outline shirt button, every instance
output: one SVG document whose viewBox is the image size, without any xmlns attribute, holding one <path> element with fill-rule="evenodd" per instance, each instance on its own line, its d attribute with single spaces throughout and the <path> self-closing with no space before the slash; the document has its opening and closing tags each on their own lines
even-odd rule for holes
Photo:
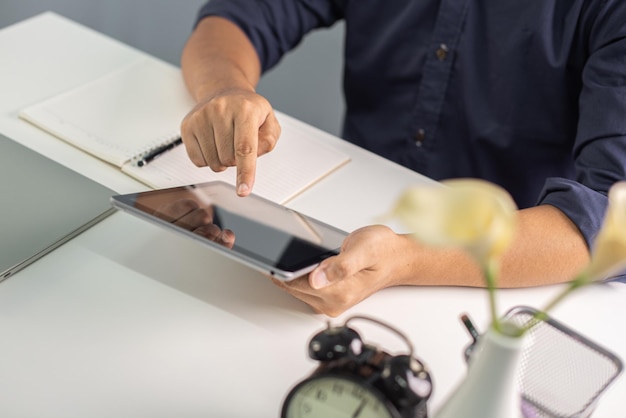
<svg viewBox="0 0 626 418">
<path fill-rule="evenodd" d="M 425 130 L 423 129 L 419 129 L 416 135 L 415 145 L 418 147 L 421 147 L 423 143 L 425 136 Z"/>
<path fill-rule="evenodd" d="M 446 58 L 449 50 L 446 44 L 440 44 L 439 48 L 437 49 L 436 54 L 437 58 L 441 61 L 444 61 Z"/>
</svg>

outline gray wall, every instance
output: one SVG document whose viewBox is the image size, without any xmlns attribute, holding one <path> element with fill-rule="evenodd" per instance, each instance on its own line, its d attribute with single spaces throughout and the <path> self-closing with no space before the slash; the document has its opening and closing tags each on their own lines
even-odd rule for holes
<svg viewBox="0 0 626 418">
<path fill-rule="evenodd" d="M 64 16 L 172 63 L 178 65 L 181 50 L 191 30 L 197 11 L 206 0 L 47 0 L 0 0 L 0 28 L 49 10 Z M 343 38 L 343 25 L 338 25 L 329 30 L 320 30 L 307 37 L 299 47 L 285 58 L 278 66 L 264 76 L 258 88 L 259 92 L 268 98 L 276 109 L 296 117 L 335 135 L 340 133 L 344 105 L 341 93 L 341 53 Z"/>
</svg>

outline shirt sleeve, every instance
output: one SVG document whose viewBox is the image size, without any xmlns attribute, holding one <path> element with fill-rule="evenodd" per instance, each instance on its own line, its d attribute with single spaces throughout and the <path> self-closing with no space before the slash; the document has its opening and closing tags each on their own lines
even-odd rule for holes
<svg viewBox="0 0 626 418">
<path fill-rule="evenodd" d="M 343 17 L 342 0 L 210 0 L 199 11 L 196 24 L 202 19 L 208 16 L 219 16 L 231 21 L 241 28 L 251 41 L 257 52 L 261 63 L 262 71 L 266 71 L 278 63 L 284 54 L 296 47 L 305 35 L 314 29 L 332 26 L 335 22 Z"/>
<path fill-rule="evenodd" d="M 609 0 L 603 3 L 590 28 L 589 42 L 590 52 L 582 74 L 582 87 L 579 99 L 579 118 L 577 135 L 573 151 L 576 170 L 576 181 L 559 178 L 551 178 L 546 181 L 538 203 L 556 206 L 568 216 L 577 226 L 584 237 L 590 249 L 593 249 L 593 242 L 601 227 L 608 203 L 607 194 L 611 185 L 618 181 L 626 179 L 626 24 L 626 2 Z M 616 278 L 625 282 L 626 276 L 622 275 Z"/>
</svg>

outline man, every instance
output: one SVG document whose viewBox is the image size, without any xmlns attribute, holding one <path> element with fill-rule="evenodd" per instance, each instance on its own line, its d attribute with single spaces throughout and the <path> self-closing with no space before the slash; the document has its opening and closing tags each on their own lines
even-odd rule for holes
<svg viewBox="0 0 626 418">
<path fill-rule="evenodd" d="M 506 187 L 521 208 L 518 236 L 502 261 L 501 287 L 529 286 L 567 281 L 588 262 L 590 245 L 602 222 L 609 186 L 626 176 L 626 2 L 619 0 L 498 0 L 229 0 L 212 0 L 201 9 L 196 27 L 183 51 L 182 66 L 186 84 L 198 103 L 182 123 L 182 136 L 192 162 L 218 171 L 237 165 L 237 192 L 244 197 L 253 189 L 256 158 L 272 150 L 281 133 L 270 103 L 254 91 L 262 72 L 273 66 L 311 30 L 329 26 L 343 18 L 346 22 L 344 91 L 347 99 L 343 138 L 433 178 L 480 177 Z M 340 255 L 328 259 L 307 277 L 281 286 L 319 311 L 335 316 L 383 287 L 398 285 L 484 285 L 477 267 L 462 252 L 427 248 L 382 226 L 372 226 L 353 232 L 345 241 Z"/>
</svg>

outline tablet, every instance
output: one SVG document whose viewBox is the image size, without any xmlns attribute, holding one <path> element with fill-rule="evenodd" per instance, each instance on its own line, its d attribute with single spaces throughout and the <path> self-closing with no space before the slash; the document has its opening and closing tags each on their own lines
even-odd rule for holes
<svg viewBox="0 0 626 418">
<path fill-rule="evenodd" d="M 233 186 L 227 183 L 217 181 L 186 186 L 129 194 L 112 196 L 111 201 L 114 207 L 203 243 L 210 248 L 266 274 L 281 280 L 291 280 L 312 271 L 323 259 L 337 254 L 347 233 L 324 223 L 253 194 L 239 198 Z"/>
</svg>

